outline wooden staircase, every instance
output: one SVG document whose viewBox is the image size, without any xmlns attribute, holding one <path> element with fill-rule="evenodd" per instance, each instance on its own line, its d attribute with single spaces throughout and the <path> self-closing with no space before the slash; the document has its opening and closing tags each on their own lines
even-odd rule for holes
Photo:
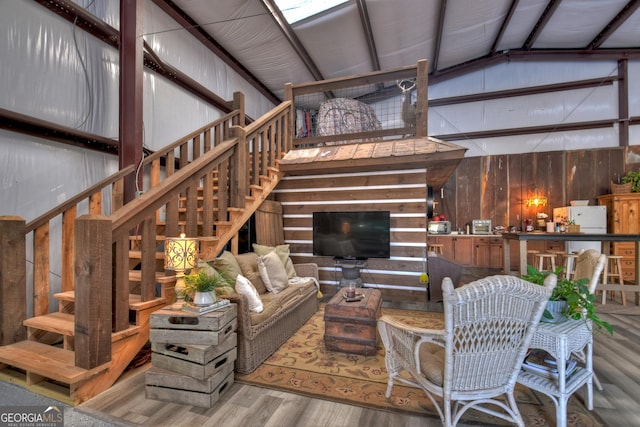
<svg viewBox="0 0 640 427">
<path fill-rule="evenodd" d="M 74 313 L 75 291 L 60 292 L 54 295 L 59 302 L 59 311 L 27 319 L 22 323 L 27 329 L 27 340 L 0 347 L 0 363 L 24 371 L 26 386 L 45 381 L 55 381 L 68 386 L 70 401 L 77 405 L 111 386 L 124 371 L 137 352 L 146 344 L 149 338 L 149 321 L 151 313 L 168 304 L 172 294 L 169 289 L 175 282 L 175 275 L 162 270 L 156 272 L 156 282 L 161 285 L 161 296 L 153 300 L 143 301 L 139 294 L 129 294 L 129 309 L 132 322 L 129 328 L 112 334 L 112 361 L 90 369 L 84 369 L 75 365 L 74 347 L 75 323 Z M 233 238 L 241 227 L 245 224 L 279 182 L 281 175 L 277 168 L 269 168 L 269 175 L 260 177 L 262 185 L 253 185 L 245 207 L 230 210 L 230 220 L 216 222 L 217 236 L 201 238 L 201 257 L 210 259 L 212 254 L 218 254 L 227 242 Z M 133 288 L 141 279 L 141 270 L 131 270 L 128 275 Z M 140 263 L 142 252 L 138 250 L 130 250 L 130 265 L 136 265 Z M 164 260 L 164 252 L 155 252 L 156 260 Z M 133 235 L 130 241 L 135 242 L 140 241 L 140 236 Z M 157 236 L 160 241 L 164 241 L 164 236 Z"/>
<path fill-rule="evenodd" d="M 67 390 L 70 404 L 79 404 L 110 388 L 149 340 L 150 315 L 173 300 L 174 272 L 165 272 L 163 247 L 165 236 L 177 236 L 179 230 L 200 239 L 202 259 L 213 259 L 230 243 L 237 246 L 237 233 L 277 185 L 282 175 L 278 168 L 279 160 L 287 151 L 287 139 L 278 134 L 288 128 L 291 103 L 287 102 L 245 128 L 233 126 L 243 114 L 233 113 L 144 159 L 145 173 L 150 176 L 151 188 L 139 197 L 125 205 L 119 199 L 125 175 L 137 172 L 129 168 L 97 184 L 74 199 L 16 230 L 16 216 L 4 223 L 0 217 L 0 236 L 8 229 L 16 236 L 34 234 L 34 316 L 27 319 L 25 307 L 15 309 L 17 322 L 0 324 L 2 337 L 12 336 L 17 338 L 0 346 L 0 372 L 10 370 L 21 375 L 26 387 L 49 382 Z M 49 295 L 50 252 L 39 247 L 49 245 L 49 223 L 57 216 L 62 216 L 62 290 L 54 294 L 59 310 L 50 312 L 46 298 L 37 298 L 38 294 Z M 101 197 L 105 188 L 112 189 L 114 210 L 107 217 L 102 211 Z M 89 215 L 78 215 L 76 206 L 89 199 Z M 3 295 L 20 288 L 1 283 Z M 0 265 L 7 265 L 7 251 L 1 251 Z M 26 266 L 15 277 L 27 277 Z M 26 301 L 27 295 L 19 295 L 19 300 Z M 268 153 L 257 152 L 261 145 Z M 224 129 L 228 139 L 221 138 Z M 159 173 L 164 163 L 164 174 Z"/>
</svg>

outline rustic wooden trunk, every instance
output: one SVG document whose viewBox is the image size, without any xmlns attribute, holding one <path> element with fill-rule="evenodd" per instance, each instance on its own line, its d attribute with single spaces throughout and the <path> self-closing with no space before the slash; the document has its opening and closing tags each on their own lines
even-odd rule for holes
<svg viewBox="0 0 640 427">
<path fill-rule="evenodd" d="M 365 296 L 362 300 L 355 302 L 347 302 L 343 295 L 344 290 L 340 290 L 329 302 L 325 308 L 324 320 L 325 324 L 325 331 L 324 340 L 327 350 L 366 355 L 374 355 L 377 351 L 379 340 L 377 329 L 377 320 L 380 316 L 381 306 L 381 294 L 379 290 L 362 288 L 357 291 Z"/>
</svg>

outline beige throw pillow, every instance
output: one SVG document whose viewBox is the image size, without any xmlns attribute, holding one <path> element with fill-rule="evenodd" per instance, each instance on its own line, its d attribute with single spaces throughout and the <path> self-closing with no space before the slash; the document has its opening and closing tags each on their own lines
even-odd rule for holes
<svg viewBox="0 0 640 427">
<path fill-rule="evenodd" d="M 267 289 L 261 277 L 258 266 L 258 254 L 251 252 L 248 253 L 237 255 L 235 257 L 241 269 L 241 274 L 249 280 L 255 287 L 259 294 L 263 294 L 267 292 Z"/>
<path fill-rule="evenodd" d="M 235 285 L 236 292 L 239 294 L 242 294 L 246 296 L 249 304 L 249 309 L 251 312 L 260 313 L 264 310 L 263 305 L 258 293 L 255 288 L 252 284 L 248 279 L 241 275 L 237 275 Z"/>
<path fill-rule="evenodd" d="M 293 263 L 290 257 L 290 251 L 288 243 L 284 245 L 270 246 L 260 245 L 254 243 L 252 246 L 255 253 L 259 256 L 263 256 L 270 252 L 275 251 L 285 268 L 288 278 L 296 277 L 297 275 L 295 271 Z"/>
<path fill-rule="evenodd" d="M 269 292 L 276 294 L 287 287 L 288 283 L 288 278 L 287 273 L 282 262 L 276 253 L 272 251 L 258 258 L 258 266 L 262 280 Z"/>
</svg>

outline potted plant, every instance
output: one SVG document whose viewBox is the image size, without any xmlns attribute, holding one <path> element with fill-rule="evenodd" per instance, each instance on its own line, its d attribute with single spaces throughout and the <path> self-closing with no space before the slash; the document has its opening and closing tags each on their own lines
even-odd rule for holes
<svg viewBox="0 0 640 427">
<path fill-rule="evenodd" d="M 576 224 L 575 220 L 573 219 L 569 219 L 565 217 L 563 222 L 564 222 L 566 229 L 567 233 L 579 233 L 580 231 L 580 225 Z"/>
<path fill-rule="evenodd" d="M 206 306 L 216 302 L 216 288 L 228 286 L 228 283 L 221 274 L 207 274 L 207 272 L 202 269 L 184 276 L 184 287 L 182 291 L 185 300 L 199 306 Z"/>
<path fill-rule="evenodd" d="M 613 335 L 613 330 L 610 324 L 599 317 L 596 312 L 595 299 L 595 295 L 589 292 L 588 287 L 589 279 L 583 278 L 575 281 L 564 278 L 560 275 L 564 267 L 560 266 L 553 272 L 558 278 L 557 284 L 549 300 L 549 303 L 543 317 L 545 321 L 557 322 L 566 319 L 589 319 L 599 332 L 604 330 Z M 522 276 L 523 279 L 543 286 L 544 279 L 551 272 L 540 272 L 534 267 L 528 264 L 527 269 L 528 274 Z M 552 306 L 560 304 L 564 308 L 557 309 Z M 560 318 L 554 315 L 556 312 L 560 314 Z"/>
<path fill-rule="evenodd" d="M 628 171 L 626 175 L 622 178 L 622 184 L 626 184 L 631 183 L 631 192 L 640 192 L 640 170 L 638 171 Z"/>
</svg>

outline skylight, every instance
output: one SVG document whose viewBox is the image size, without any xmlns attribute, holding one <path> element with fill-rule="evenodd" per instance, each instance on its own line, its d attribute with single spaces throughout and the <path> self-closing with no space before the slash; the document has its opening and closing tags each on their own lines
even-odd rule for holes
<svg viewBox="0 0 640 427">
<path fill-rule="evenodd" d="M 282 12 L 290 25 L 296 22 L 329 9 L 340 4 L 345 3 L 350 0 L 275 0 L 275 3 Z"/>
</svg>

